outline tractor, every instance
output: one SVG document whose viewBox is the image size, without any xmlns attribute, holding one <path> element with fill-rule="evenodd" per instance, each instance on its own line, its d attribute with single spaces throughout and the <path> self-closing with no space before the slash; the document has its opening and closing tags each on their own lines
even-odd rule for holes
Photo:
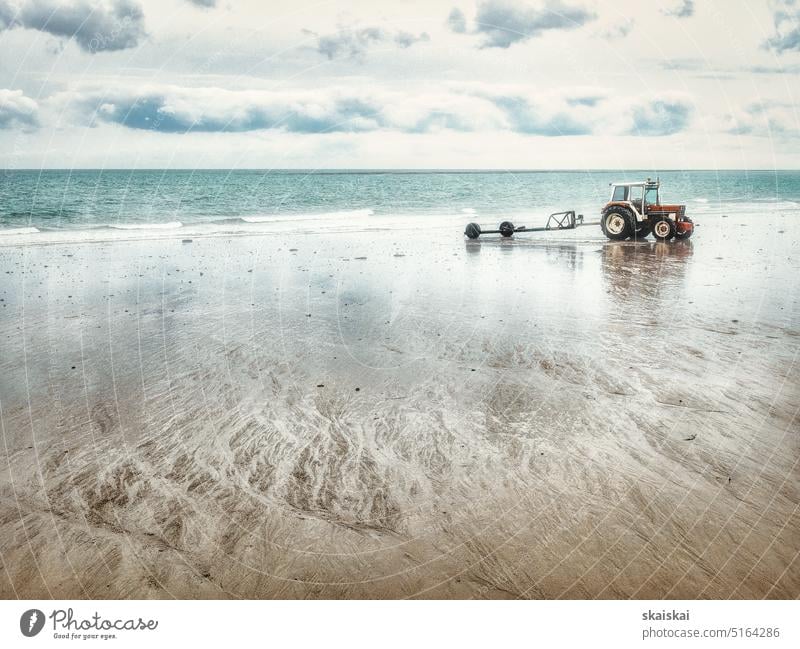
<svg viewBox="0 0 800 649">
<path fill-rule="evenodd" d="M 612 240 L 643 239 L 652 233 L 658 241 L 668 241 L 672 239 L 688 239 L 693 234 L 694 228 L 693 220 L 685 215 L 685 205 L 662 204 L 660 200 L 660 182 L 649 179 L 643 182 L 619 183 L 611 183 L 612 191 L 610 200 L 602 210 L 600 225 L 605 236 Z"/>
</svg>

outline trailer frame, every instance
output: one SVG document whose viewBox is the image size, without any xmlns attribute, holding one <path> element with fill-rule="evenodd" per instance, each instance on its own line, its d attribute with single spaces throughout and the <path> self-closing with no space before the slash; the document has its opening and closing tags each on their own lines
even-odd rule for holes
<svg viewBox="0 0 800 649">
<path fill-rule="evenodd" d="M 550 213 L 545 226 L 539 227 L 515 226 L 509 221 L 502 222 L 498 228 L 493 230 L 484 230 L 476 223 L 467 224 L 464 234 L 470 239 L 476 239 L 483 234 L 499 234 L 507 238 L 519 233 L 540 232 L 559 230 L 571 230 L 583 226 L 600 225 L 600 222 L 584 222 L 584 216 L 572 210 Z"/>
</svg>

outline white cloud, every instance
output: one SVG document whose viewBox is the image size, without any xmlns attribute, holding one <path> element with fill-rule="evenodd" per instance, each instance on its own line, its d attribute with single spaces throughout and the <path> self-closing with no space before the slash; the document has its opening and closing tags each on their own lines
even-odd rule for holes
<svg viewBox="0 0 800 649">
<path fill-rule="evenodd" d="M 92 53 L 125 49 L 137 46 L 145 33 L 142 7 L 134 0 L 72 0 L 25 0 L 16 7 L 7 0 L 0 0 L 0 29 L 21 28 L 42 31 L 61 38 L 72 39 L 84 50 Z"/>
<path fill-rule="evenodd" d="M 214 132 L 235 132 L 261 130 L 279 130 L 300 133 L 362 132 L 386 129 L 408 132 L 426 132 L 439 129 L 474 130 L 500 125 L 501 115 L 483 100 L 453 93 L 404 94 L 391 91 L 364 91 L 339 88 L 281 91 L 249 90 L 235 91 L 218 88 L 189 88 L 174 86 L 152 86 L 139 89 L 120 88 L 67 93 L 58 98 L 85 120 L 117 123 L 130 128 L 169 133 L 183 133 L 189 131 Z"/>
<path fill-rule="evenodd" d="M 723 124 L 723 128 L 729 133 L 737 135 L 751 135 L 759 137 L 800 137 L 800 125 L 795 107 L 788 104 L 763 101 L 758 103 L 753 103 L 740 110 L 735 111 L 725 116 Z"/>
<path fill-rule="evenodd" d="M 638 106 L 634 106 L 632 114 L 633 122 L 629 131 L 631 135 L 656 136 L 671 135 L 683 131 L 687 128 L 692 112 L 692 106 L 682 97 L 674 97 L 670 98 L 664 94 L 659 94 L 658 98 L 648 98 Z"/>
<path fill-rule="evenodd" d="M 579 5 L 567 5 L 558 0 L 547 0 L 542 4 L 534 6 L 515 0 L 485 0 L 479 4 L 475 21 L 476 31 L 485 37 L 482 47 L 494 47 L 507 48 L 515 43 L 535 37 L 548 30 L 568 30 L 577 28 L 597 18 L 594 13 Z"/>
<path fill-rule="evenodd" d="M 688 97 L 664 95 L 657 101 L 634 97 L 623 97 L 604 89 L 568 88 L 560 91 L 532 92 L 528 87 L 469 84 L 453 84 L 437 89 L 426 88 L 409 90 L 333 88 L 314 90 L 247 90 L 235 91 L 218 88 L 194 88 L 174 86 L 152 86 L 141 88 L 92 89 L 64 94 L 60 99 L 86 122 L 110 122 L 130 128 L 166 133 L 207 132 L 234 132 L 272 130 L 309 134 L 341 132 L 397 131 L 405 133 L 502 131 L 551 137 L 608 133 L 655 136 L 677 134 L 687 127 L 692 108 Z"/>
<path fill-rule="evenodd" d="M 405 31 L 400 31 L 395 34 L 393 41 L 400 47 L 404 49 L 420 42 L 428 42 L 430 39 L 429 35 L 425 32 L 419 34 L 415 34 Z"/>
<path fill-rule="evenodd" d="M 628 19 L 621 19 L 616 22 L 603 31 L 602 31 L 600 35 L 607 40 L 615 40 L 624 38 L 630 34 L 634 27 L 635 23 L 634 19 L 630 18 Z"/>
<path fill-rule="evenodd" d="M 466 19 L 464 13 L 458 8 L 453 8 L 449 14 L 447 20 L 447 25 L 452 32 L 462 34 L 466 32 Z"/>
<path fill-rule="evenodd" d="M 14 22 L 14 18 L 17 12 L 17 8 L 15 7 L 9 2 L 5 0 L 0 0 L 0 30 L 11 27 Z"/>
<path fill-rule="evenodd" d="M 317 51 L 331 60 L 339 58 L 348 58 L 362 60 L 371 46 L 381 44 L 385 45 L 392 43 L 403 49 L 410 47 L 416 43 L 429 41 L 431 37 L 425 32 L 415 34 L 402 30 L 394 32 L 375 26 L 367 27 L 343 27 L 337 32 L 330 34 L 318 35 L 307 30 L 305 31 L 317 37 Z"/>
<path fill-rule="evenodd" d="M 672 8 L 662 10 L 664 14 L 680 18 L 686 18 L 691 17 L 694 13 L 695 8 L 694 5 L 694 0 L 680 0 L 679 4 L 678 4 Z"/>
<path fill-rule="evenodd" d="M 687 95 L 679 93 L 662 93 L 658 100 L 636 95 L 621 95 L 602 88 L 566 88 L 555 91 L 537 91 L 489 88 L 485 90 L 486 96 L 506 113 L 509 128 L 516 132 L 535 135 L 558 136 L 608 134 L 644 136 L 662 136 L 676 134 L 688 128 L 693 108 L 692 101 Z"/>
<path fill-rule="evenodd" d="M 18 90 L 0 89 L 0 129 L 20 128 L 25 129 L 29 129 L 37 126 L 39 122 L 39 108 L 37 102 L 25 96 L 22 91 Z"/>
<path fill-rule="evenodd" d="M 800 51 L 800 5 L 794 0 L 780 0 L 772 3 L 775 8 L 773 19 L 775 34 L 766 41 L 765 46 L 779 53 L 783 53 L 787 51 Z"/>
</svg>

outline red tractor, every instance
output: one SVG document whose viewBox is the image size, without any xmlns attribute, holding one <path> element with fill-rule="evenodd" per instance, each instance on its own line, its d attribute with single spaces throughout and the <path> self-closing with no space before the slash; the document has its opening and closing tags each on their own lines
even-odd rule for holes
<svg viewBox="0 0 800 649">
<path fill-rule="evenodd" d="M 619 183 L 611 183 L 612 191 L 610 200 L 602 210 L 600 224 L 603 232 L 610 240 L 642 239 L 651 234 L 659 241 L 668 241 L 672 239 L 688 239 L 692 235 L 694 228 L 693 222 L 685 213 L 685 205 L 662 204 L 660 200 L 659 181 L 653 181 L 648 178 L 645 182 Z"/>
</svg>

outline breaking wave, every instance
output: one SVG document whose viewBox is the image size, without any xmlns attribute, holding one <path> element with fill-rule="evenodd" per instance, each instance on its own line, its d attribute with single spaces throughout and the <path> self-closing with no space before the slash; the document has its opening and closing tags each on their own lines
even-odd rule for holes
<svg viewBox="0 0 800 649">
<path fill-rule="evenodd" d="M 160 230 L 169 229 L 176 229 L 183 226 L 182 222 L 176 221 L 163 223 L 130 223 L 110 224 L 107 226 L 113 229 L 130 230 L 145 230 L 156 229 Z"/>
<path fill-rule="evenodd" d="M 371 209 L 355 209 L 357 210 L 325 212 L 326 213 L 293 214 L 257 215 L 240 217 L 242 221 L 249 223 L 263 223 L 296 219 L 310 219 L 341 218 L 360 218 L 372 216 L 375 212 Z"/>
<path fill-rule="evenodd" d="M 32 227 L 12 228 L 0 228 L 0 236 L 18 235 L 27 234 L 32 234 L 40 232 L 38 228 L 30 226 Z"/>
</svg>

